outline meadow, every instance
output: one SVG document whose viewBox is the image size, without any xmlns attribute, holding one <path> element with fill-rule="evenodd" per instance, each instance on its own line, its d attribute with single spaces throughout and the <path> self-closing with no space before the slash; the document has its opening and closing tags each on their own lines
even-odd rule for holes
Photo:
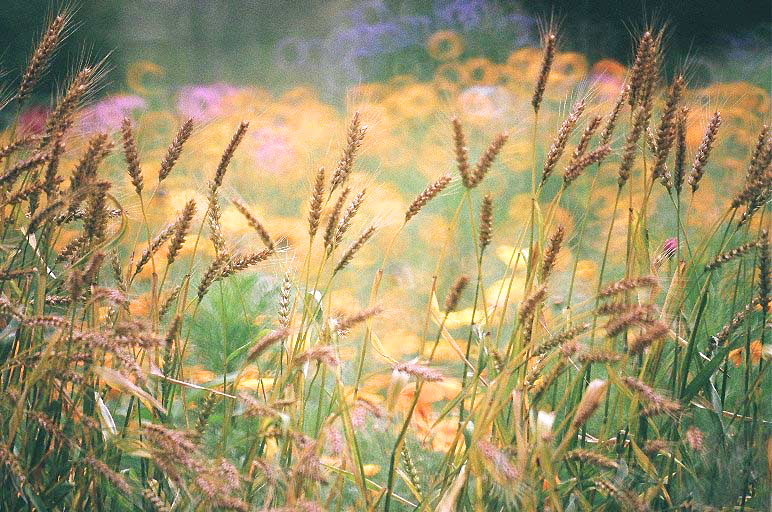
<svg viewBox="0 0 772 512">
<path fill-rule="evenodd" d="M 297 85 L 282 92 L 222 82 L 159 91 L 152 83 L 164 69 L 150 60 L 130 65 L 125 93 L 100 95 L 110 61 L 86 60 L 66 78 L 49 107 L 32 104 L 33 93 L 75 22 L 66 9 L 44 29 L 19 77 L 4 77 L 0 106 L 7 123 L 0 135 L 0 510 L 239 511 L 769 510 L 772 487 L 769 202 L 772 192 L 772 140 L 769 91 L 742 81 L 689 86 L 689 66 L 672 73 L 663 69 L 666 32 L 655 25 L 636 34 L 630 62 L 597 61 L 563 49 L 558 26 L 545 25 L 538 48 L 522 47 L 495 59 L 467 54 L 463 34 L 438 29 L 424 42 L 432 73 L 399 75 L 350 87 L 341 107 L 324 100 L 313 87 Z"/>
</svg>

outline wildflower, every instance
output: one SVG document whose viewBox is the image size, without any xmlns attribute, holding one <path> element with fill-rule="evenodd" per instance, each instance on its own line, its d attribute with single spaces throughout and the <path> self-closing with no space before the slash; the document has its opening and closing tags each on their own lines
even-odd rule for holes
<svg viewBox="0 0 772 512">
<path fill-rule="evenodd" d="M 655 269 L 660 267 L 664 261 L 672 258 L 676 253 L 678 249 L 678 238 L 668 238 L 663 244 L 661 249 L 654 260 L 653 265 Z"/>
<path fill-rule="evenodd" d="M 35 106 L 29 108 L 22 112 L 19 118 L 19 132 L 22 136 L 33 135 L 38 135 L 43 133 L 45 129 L 47 120 L 50 113 L 50 109 L 43 106 Z"/>
<path fill-rule="evenodd" d="M 122 122 L 125 117 L 130 117 L 135 111 L 145 109 L 147 105 L 146 101 L 142 97 L 134 95 L 115 95 L 106 98 L 91 106 L 82 113 L 80 125 L 88 133 L 108 132 L 119 130 Z"/>
<path fill-rule="evenodd" d="M 760 340 L 755 340 L 750 343 L 751 364 L 756 364 L 760 362 L 764 351 L 764 347 Z M 745 358 L 744 353 L 745 349 L 742 347 L 730 351 L 727 358 L 736 365 L 734 366 L 740 366 L 743 362 Z"/>
<path fill-rule="evenodd" d="M 225 104 L 224 100 L 227 95 L 235 93 L 238 90 L 232 86 L 222 83 L 214 83 L 216 84 L 189 86 L 181 89 L 177 101 L 177 109 L 183 116 L 202 121 L 210 120 L 222 114 L 224 109 Z"/>
<path fill-rule="evenodd" d="M 455 31 L 449 30 L 443 30 L 434 33 L 427 42 L 427 46 L 430 56 L 435 59 L 441 61 L 448 61 L 459 57 L 464 49 L 464 43 L 461 37 Z"/>
</svg>

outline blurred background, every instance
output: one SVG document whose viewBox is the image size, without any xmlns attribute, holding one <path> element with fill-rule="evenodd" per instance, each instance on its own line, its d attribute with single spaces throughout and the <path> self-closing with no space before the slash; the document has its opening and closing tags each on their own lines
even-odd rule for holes
<svg viewBox="0 0 772 512">
<path fill-rule="evenodd" d="M 302 82 L 316 87 L 327 101 L 340 101 L 349 85 L 408 73 L 422 80 L 434 73 L 436 65 L 427 52 L 426 39 L 437 30 L 451 29 L 465 37 L 464 58 L 482 56 L 501 63 L 515 48 L 538 45 L 539 28 L 552 19 L 561 25 L 562 49 L 583 52 L 591 64 L 602 57 L 627 62 L 632 51 L 632 36 L 648 23 L 669 26 L 668 70 L 686 67 L 693 85 L 717 81 L 744 80 L 770 90 L 772 79 L 772 5 L 768 0 L 724 1 L 720 0 L 630 1 L 596 0 L 525 0 L 521 2 L 498 0 L 403 1 L 393 0 L 327 1 L 311 0 L 145 0 L 120 1 L 82 0 L 76 4 L 79 29 L 71 36 L 50 77 L 60 77 L 84 55 L 103 56 L 110 53 L 113 70 L 108 90 L 138 89 L 132 79 L 159 90 L 182 84 L 222 82 L 258 85 L 277 91 Z M 15 75 L 25 64 L 35 35 L 39 34 L 52 8 L 51 0 L 5 0 L 0 3 L 0 66 Z M 42 99 L 56 84 L 52 78 L 38 90 Z"/>
</svg>

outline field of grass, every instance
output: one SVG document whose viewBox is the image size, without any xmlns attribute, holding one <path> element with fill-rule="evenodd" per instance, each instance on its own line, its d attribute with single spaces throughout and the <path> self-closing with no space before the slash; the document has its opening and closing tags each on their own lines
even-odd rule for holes
<svg viewBox="0 0 772 512">
<path fill-rule="evenodd" d="M 488 511 L 521 510 L 769 510 L 772 487 L 769 202 L 772 192 L 772 141 L 769 92 L 741 81 L 689 88 L 688 76 L 661 73 L 663 33 L 655 28 L 639 34 L 629 66 L 608 59 L 590 66 L 582 55 L 563 51 L 553 29 L 544 30 L 541 48 L 520 48 L 501 60 L 460 57 L 463 38 L 451 30 L 435 32 L 426 44 L 437 71 L 428 79 L 405 75 L 350 88 L 343 110 L 322 101 L 313 88 L 299 85 L 283 93 L 219 83 L 160 92 L 147 83 L 164 70 L 146 60 L 129 67 L 130 93 L 98 97 L 109 62 L 86 62 L 67 79 L 49 108 L 30 105 L 30 96 L 74 21 L 67 11 L 50 21 L 19 78 L 5 80 L 0 106 L 9 123 L 0 136 L 0 511 L 35 510 L 283 510 Z"/>
</svg>

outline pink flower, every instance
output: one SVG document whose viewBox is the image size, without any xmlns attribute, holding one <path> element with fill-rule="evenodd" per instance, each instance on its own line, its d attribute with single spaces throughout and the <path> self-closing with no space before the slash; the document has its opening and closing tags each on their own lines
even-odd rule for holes
<svg viewBox="0 0 772 512">
<path fill-rule="evenodd" d="M 224 98 L 238 90 L 236 87 L 223 83 L 213 83 L 215 84 L 188 86 L 184 87 L 180 90 L 177 102 L 177 109 L 184 117 L 191 117 L 200 121 L 205 121 L 216 117 L 222 114 L 224 103 Z"/>
<path fill-rule="evenodd" d="M 669 258 L 674 255 L 678 248 L 678 238 L 670 238 L 665 241 L 663 248 L 663 252 L 667 254 Z"/>
<path fill-rule="evenodd" d="M 665 260 L 670 259 L 675 255 L 678 249 L 678 238 L 668 238 L 663 244 L 661 249 L 657 255 L 653 263 L 655 268 L 659 268 Z"/>
<path fill-rule="evenodd" d="M 266 128 L 259 128 L 253 132 L 251 137 L 252 143 L 252 154 L 256 162 L 262 169 L 275 174 L 281 174 L 288 170 L 296 160 L 297 156 L 290 137 L 274 129 Z"/>
<path fill-rule="evenodd" d="M 87 132 L 109 132 L 119 130 L 122 120 L 126 117 L 131 117 L 134 111 L 146 108 L 146 101 L 141 97 L 134 95 L 115 95 L 103 99 L 83 111 L 83 116 L 81 122 L 81 127 Z"/>
<path fill-rule="evenodd" d="M 42 106 L 34 106 L 27 109 L 20 115 L 19 122 L 19 131 L 22 136 L 34 135 L 43 133 L 50 110 L 46 107 Z"/>
</svg>

